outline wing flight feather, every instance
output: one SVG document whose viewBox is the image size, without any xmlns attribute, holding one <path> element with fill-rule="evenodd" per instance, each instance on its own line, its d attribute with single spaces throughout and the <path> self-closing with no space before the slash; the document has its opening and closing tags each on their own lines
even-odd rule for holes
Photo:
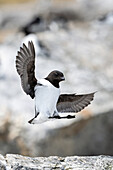
<svg viewBox="0 0 113 170">
<path fill-rule="evenodd" d="M 23 44 L 23 47 L 20 47 L 20 51 L 18 51 L 18 53 L 16 57 L 16 68 L 19 75 L 20 75 L 22 87 L 25 93 L 31 96 L 31 98 L 34 98 L 34 88 L 37 83 L 37 81 L 35 77 L 35 51 L 34 46 L 32 41 L 30 41 L 28 42 L 28 46 L 27 48 L 25 44 Z"/>
<path fill-rule="evenodd" d="M 89 105 L 92 100 L 93 100 L 94 96 L 95 93 L 92 93 L 88 94 L 84 94 L 80 95 L 72 94 L 62 94 L 60 95 L 58 100 L 57 104 L 56 108 L 57 107 L 58 112 L 75 112 L 75 113 L 79 112 L 87 106 Z"/>
</svg>

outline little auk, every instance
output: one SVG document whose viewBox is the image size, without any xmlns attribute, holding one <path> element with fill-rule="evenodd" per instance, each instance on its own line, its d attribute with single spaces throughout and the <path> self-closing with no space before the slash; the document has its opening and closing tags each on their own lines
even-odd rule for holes
<svg viewBox="0 0 113 170">
<path fill-rule="evenodd" d="M 60 116 L 59 113 L 76 113 L 81 111 L 83 109 L 90 104 L 94 97 L 94 93 L 77 95 L 75 93 L 73 94 L 60 94 L 60 87 L 59 83 L 65 80 L 64 74 L 62 72 L 55 70 L 50 73 L 47 77 L 40 79 L 37 80 L 35 77 L 35 50 L 34 45 L 32 41 L 28 41 L 28 48 L 23 42 L 23 45 L 17 53 L 16 60 L 16 67 L 17 71 L 20 76 L 21 80 L 21 84 L 23 89 L 26 94 L 31 96 L 32 99 L 35 99 L 35 116 L 28 122 L 32 124 L 37 124 L 45 122 L 52 119 L 65 119 L 63 118 L 70 119 L 75 118 L 75 114 L 74 115 Z"/>
</svg>

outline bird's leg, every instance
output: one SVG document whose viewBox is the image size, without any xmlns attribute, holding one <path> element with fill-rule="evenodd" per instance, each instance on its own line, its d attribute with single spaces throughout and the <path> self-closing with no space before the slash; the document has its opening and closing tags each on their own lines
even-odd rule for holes
<svg viewBox="0 0 113 170">
<path fill-rule="evenodd" d="M 31 124 L 32 122 L 35 118 L 36 117 L 33 118 L 27 122 Z"/>
<path fill-rule="evenodd" d="M 35 114 L 34 118 L 33 118 L 27 122 L 31 124 L 34 119 L 39 115 L 39 111 L 37 114 L 36 110 L 36 106 L 35 109 Z"/>
<path fill-rule="evenodd" d="M 40 113 L 36 111 L 36 105 L 35 107 L 35 117 L 33 118 L 36 118 L 39 114 Z"/>
<path fill-rule="evenodd" d="M 34 119 L 38 116 L 38 115 L 39 114 L 35 115 L 36 116 L 27 122 L 31 124 Z"/>
<path fill-rule="evenodd" d="M 71 115 L 70 115 L 62 117 L 61 118 L 58 114 L 57 116 L 51 117 L 48 118 L 53 119 L 66 119 L 64 118 L 68 119 L 72 119 L 76 117 Z"/>
<path fill-rule="evenodd" d="M 58 115 L 51 117 L 48 118 L 53 119 L 60 119 L 62 118 Z"/>
</svg>

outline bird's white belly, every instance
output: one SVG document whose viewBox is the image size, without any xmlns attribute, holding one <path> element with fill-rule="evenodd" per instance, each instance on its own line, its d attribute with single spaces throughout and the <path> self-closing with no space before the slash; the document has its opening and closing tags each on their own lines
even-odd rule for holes
<svg viewBox="0 0 113 170">
<path fill-rule="evenodd" d="M 39 115 L 42 117 L 46 117 L 48 118 L 49 116 L 53 116 L 54 112 L 56 109 L 56 104 L 58 100 L 58 98 L 60 94 L 60 92 L 59 88 L 54 87 L 51 83 L 47 82 L 47 85 L 45 84 L 47 80 L 44 80 L 44 84 L 45 85 L 40 86 L 36 86 L 35 91 L 35 98 L 36 112 L 39 112 Z M 43 81 L 41 82 L 42 84 L 43 82 Z"/>
</svg>

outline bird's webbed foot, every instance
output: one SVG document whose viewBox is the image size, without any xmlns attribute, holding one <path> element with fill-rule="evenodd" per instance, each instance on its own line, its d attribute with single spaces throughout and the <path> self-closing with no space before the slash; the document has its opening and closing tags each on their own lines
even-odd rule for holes
<svg viewBox="0 0 113 170">
<path fill-rule="evenodd" d="M 58 115 L 51 117 L 48 118 L 51 119 L 60 119 L 62 118 Z"/>
<path fill-rule="evenodd" d="M 69 115 L 68 114 L 67 119 L 72 119 L 76 117 L 77 116 L 73 115 L 75 116 Z"/>
<path fill-rule="evenodd" d="M 57 116 L 49 117 L 51 119 L 72 119 L 76 117 L 71 115 L 70 115 L 62 117 L 61 118 L 58 114 Z"/>
<path fill-rule="evenodd" d="M 35 118 L 36 117 L 33 118 L 27 122 L 31 124 L 32 122 Z"/>
<path fill-rule="evenodd" d="M 39 111 L 37 114 L 36 112 L 35 110 L 35 114 L 34 118 L 33 118 L 27 122 L 31 124 L 36 117 L 37 119 L 38 114 L 39 116 Z"/>
</svg>

